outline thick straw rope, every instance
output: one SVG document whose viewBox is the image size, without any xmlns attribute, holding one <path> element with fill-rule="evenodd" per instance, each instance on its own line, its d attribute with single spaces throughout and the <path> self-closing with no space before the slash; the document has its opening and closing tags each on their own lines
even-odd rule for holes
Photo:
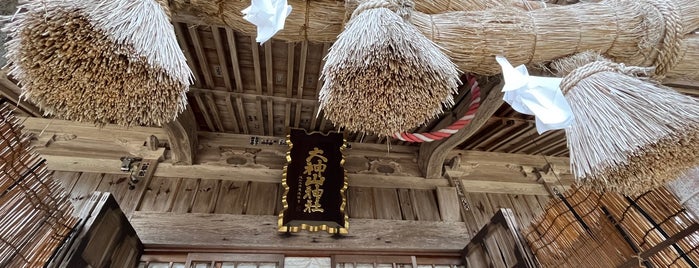
<svg viewBox="0 0 699 268">
<path fill-rule="evenodd" d="M 470 124 L 479 108 L 481 100 L 481 90 L 475 76 L 469 75 L 467 79 L 471 92 L 471 99 L 468 110 L 465 115 L 460 118 L 450 125 L 442 129 L 436 131 L 419 133 L 397 133 L 393 137 L 402 141 L 418 143 L 435 141 L 447 138 L 456 133 L 466 126 Z"/>
<path fill-rule="evenodd" d="M 659 12 L 664 25 L 664 35 L 662 41 L 662 48 L 658 50 L 658 54 L 654 62 L 654 66 L 656 67 L 654 76 L 658 78 L 662 78 L 670 71 L 671 71 L 678 62 L 680 58 L 679 56 L 682 48 L 683 32 L 684 31 L 681 17 L 673 2 L 668 0 L 647 0 L 643 1 L 639 1 L 639 5 L 649 4 Z"/>
<path fill-rule="evenodd" d="M 647 75 L 651 73 L 653 69 L 652 67 L 636 67 L 634 66 L 630 67 L 620 64 L 608 61 L 595 61 L 584 65 L 574 70 L 565 76 L 560 84 L 561 92 L 565 95 L 581 81 L 597 73 L 608 71 L 611 72 L 617 72 L 632 76 Z"/>
</svg>

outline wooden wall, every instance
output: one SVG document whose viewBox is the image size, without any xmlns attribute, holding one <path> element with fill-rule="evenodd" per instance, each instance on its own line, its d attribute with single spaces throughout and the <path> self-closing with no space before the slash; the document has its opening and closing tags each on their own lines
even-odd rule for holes
<svg viewBox="0 0 699 268">
<path fill-rule="evenodd" d="M 139 182 L 134 189 L 129 189 L 127 174 L 113 174 L 55 171 L 54 176 L 61 181 L 70 195 L 70 198 L 79 209 L 87 197 L 94 191 L 111 192 L 117 200 L 128 218 L 136 211 L 143 212 L 193 213 L 247 215 L 278 215 L 281 208 L 280 197 L 282 191 L 281 184 L 250 181 L 232 181 L 217 179 L 193 179 L 187 178 L 153 177 L 150 182 Z M 429 221 L 462 221 L 471 236 L 477 233 L 500 208 L 512 208 L 520 226 L 527 225 L 543 208 L 549 197 L 540 195 L 528 195 L 477 193 L 464 192 L 464 200 L 468 209 L 463 209 L 463 202 L 452 202 L 440 204 L 437 190 L 418 189 L 354 187 L 349 186 L 348 195 L 348 214 L 351 219 L 371 219 Z M 462 215 L 447 215 L 446 207 L 455 207 Z"/>
</svg>

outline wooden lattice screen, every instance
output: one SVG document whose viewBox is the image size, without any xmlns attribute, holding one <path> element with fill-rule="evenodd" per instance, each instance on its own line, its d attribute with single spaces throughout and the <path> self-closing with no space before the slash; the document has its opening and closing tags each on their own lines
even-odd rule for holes
<svg viewBox="0 0 699 268">
<path fill-rule="evenodd" d="M 540 215 L 524 233 L 533 253 L 543 267 L 696 267 L 699 263 L 699 225 L 690 213 L 681 206 L 676 197 L 665 188 L 660 188 L 635 197 L 629 197 L 613 193 L 600 194 L 579 189 L 572 189 L 550 201 L 544 214 Z"/>
<path fill-rule="evenodd" d="M 73 208 L 59 182 L 53 180 L 46 166 L 45 161 L 31 151 L 28 137 L 21 135 L 22 127 L 17 118 L 11 114 L 10 108 L 0 98 L 0 267 L 41 267 L 70 232 L 77 220 L 72 216 Z"/>
</svg>

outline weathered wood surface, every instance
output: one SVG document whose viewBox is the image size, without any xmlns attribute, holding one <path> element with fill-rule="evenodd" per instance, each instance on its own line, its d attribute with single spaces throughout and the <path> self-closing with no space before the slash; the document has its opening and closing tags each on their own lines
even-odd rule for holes
<svg viewBox="0 0 699 268">
<path fill-rule="evenodd" d="M 376 250 L 436 252 L 455 251 L 461 250 L 470 238 L 466 228 L 462 223 L 450 222 L 408 221 L 363 219 L 351 219 L 350 235 L 342 238 L 334 238 L 324 233 L 309 233 L 305 232 L 294 234 L 288 237 L 277 233 L 277 216 L 271 216 L 204 214 L 185 214 L 150 212 L 134 212 L 131 222 L 145 245 L 165 247 L 169 246 L 214 247 L 257 249 L 285 249 L 289 250 L 302 249 L 315 250 L 340 249 L 348 251 L 359 250 L 363 251 Z"/>
<path fill-rule="evenodd" d="M 486 86 L 482 85 L 481 99 L 482 97 L 481 105 L 470 123 L 466 127 L 444 140 L 426 143 L 421 144 L 419 153 L 418 164 L 425 178 L 438 178 L 442 177 L 442 171 L 443 165 L 449 152 L 479 130 L 504 102 L 502 98 L 504 94 L 501 90 L 504 85 L 504 81 L 500 83 Z M 468 106 L 469 102 L 463 102 L 459 105 Z"/>
<path fill-rule="evenodd" d="M 37 151 L 46 158 L 50 169 L 66 171 L 121 174 L 119 157 L 130 154 L 136 144 L 141 144 L 153 134 L 162 140 L 165 133 L 162 129 L 137 127 L 127 131 L 118 127 L 108 126 L 101 130 L 87 125 L 63 121 L 31 118 L 26 120 L 28 131 L 38 135 L 42 133 L 37 142 Z M 284 163 L 284 155 L 289 147 L 284 145 L 250 145 L 250 135 L 199 132 L 202 147 L 198 162 L 191 166 L 174 165 L 171 159 L 159 164 L 155 175 L 165 177 L 198 178 L 275 183 L 279 182 Z M 450 168 L 451 176 L 463 180 L 466 191 L 477 192 L 524 194 L 548 194 L 545 187 L 533 174 L 525 172 L 532 167 L 542 167 L 550 162 L 557 167 L 563 166 L 567 158 L 533 158 L 527 155 L 508 154 L 457 150 L 448 155 L 461 157 L 460 165 Z M 375 144 L 353 144 L 353 148 L 346 150 L 346 166 L 350 185 L 362 187 L 428 189 L 450 186 L 447 180 L 442 178 L 426 180 L 419 176 L 415 162 L 416 148 L 407 146 L 392 146 L 390 154 L 385 153 L 386 147 Z M 390 165 L 401 168 L 396 174 L 385 174 L 376 172 L 377 165 Z M 228 163 L 227 158 L 233 156 L 244 159 L 247 164 L 240 165 Z M 563 174 L 560 181 L 564 184 L 572 183 L 568 174 Z M 280 139 L 273 137 L 259 137 L 265 139 L 276 140 Z"/>
<path fill-rule="evenodd" d="M 109 193 L 93 192 L 83 204 L 83 208 L 80 212 L 80 217 L 85 220 L 80 222 L 75 229 L 75 233 L 64 242 L 64 247 L 57 251 L 54 259 L 45 267 L 135 267 L 143 250 L 143 245 L 113 196 Z"/>
<path fill-rule="evenodd" d="M 447 221 L 454 222 L 461 221 L 461 210 L 460 201 L 456 191 L 456 187 L 438 187 L 436 192 L 437 194 L 437 199 L 439 207 L 439 211 L 442 217 L 442 220 Z"/>
<path fill-rule="evenodd" d="M 167 134 L 171 151 L 171 155 L 173 163 L 178 164 L 190 165 L 194 163 L 198 146 L 197 125 L 195 117 L 191 107 L 188 105 L 185 111 L 183 112 L 173 121 L 163 125 L 163 128 Z"/>
</svg>

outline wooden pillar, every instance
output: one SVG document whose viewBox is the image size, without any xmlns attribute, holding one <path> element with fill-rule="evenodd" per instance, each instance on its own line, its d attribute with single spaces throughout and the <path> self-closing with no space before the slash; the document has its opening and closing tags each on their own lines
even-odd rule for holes
<svg viewBox="0 0 699 268">
<path fill-rule="evenodd" d="M 195 154 L 198 146 L 197 125 L 195 117 L 189 104 L 184 112 L 183 112 L 173 121 L 163 125 L 163 128 L 168 136 L 169 143 L 173 162 L 173 164 L 190 165 L 194 164 Z"/>
</svg>

